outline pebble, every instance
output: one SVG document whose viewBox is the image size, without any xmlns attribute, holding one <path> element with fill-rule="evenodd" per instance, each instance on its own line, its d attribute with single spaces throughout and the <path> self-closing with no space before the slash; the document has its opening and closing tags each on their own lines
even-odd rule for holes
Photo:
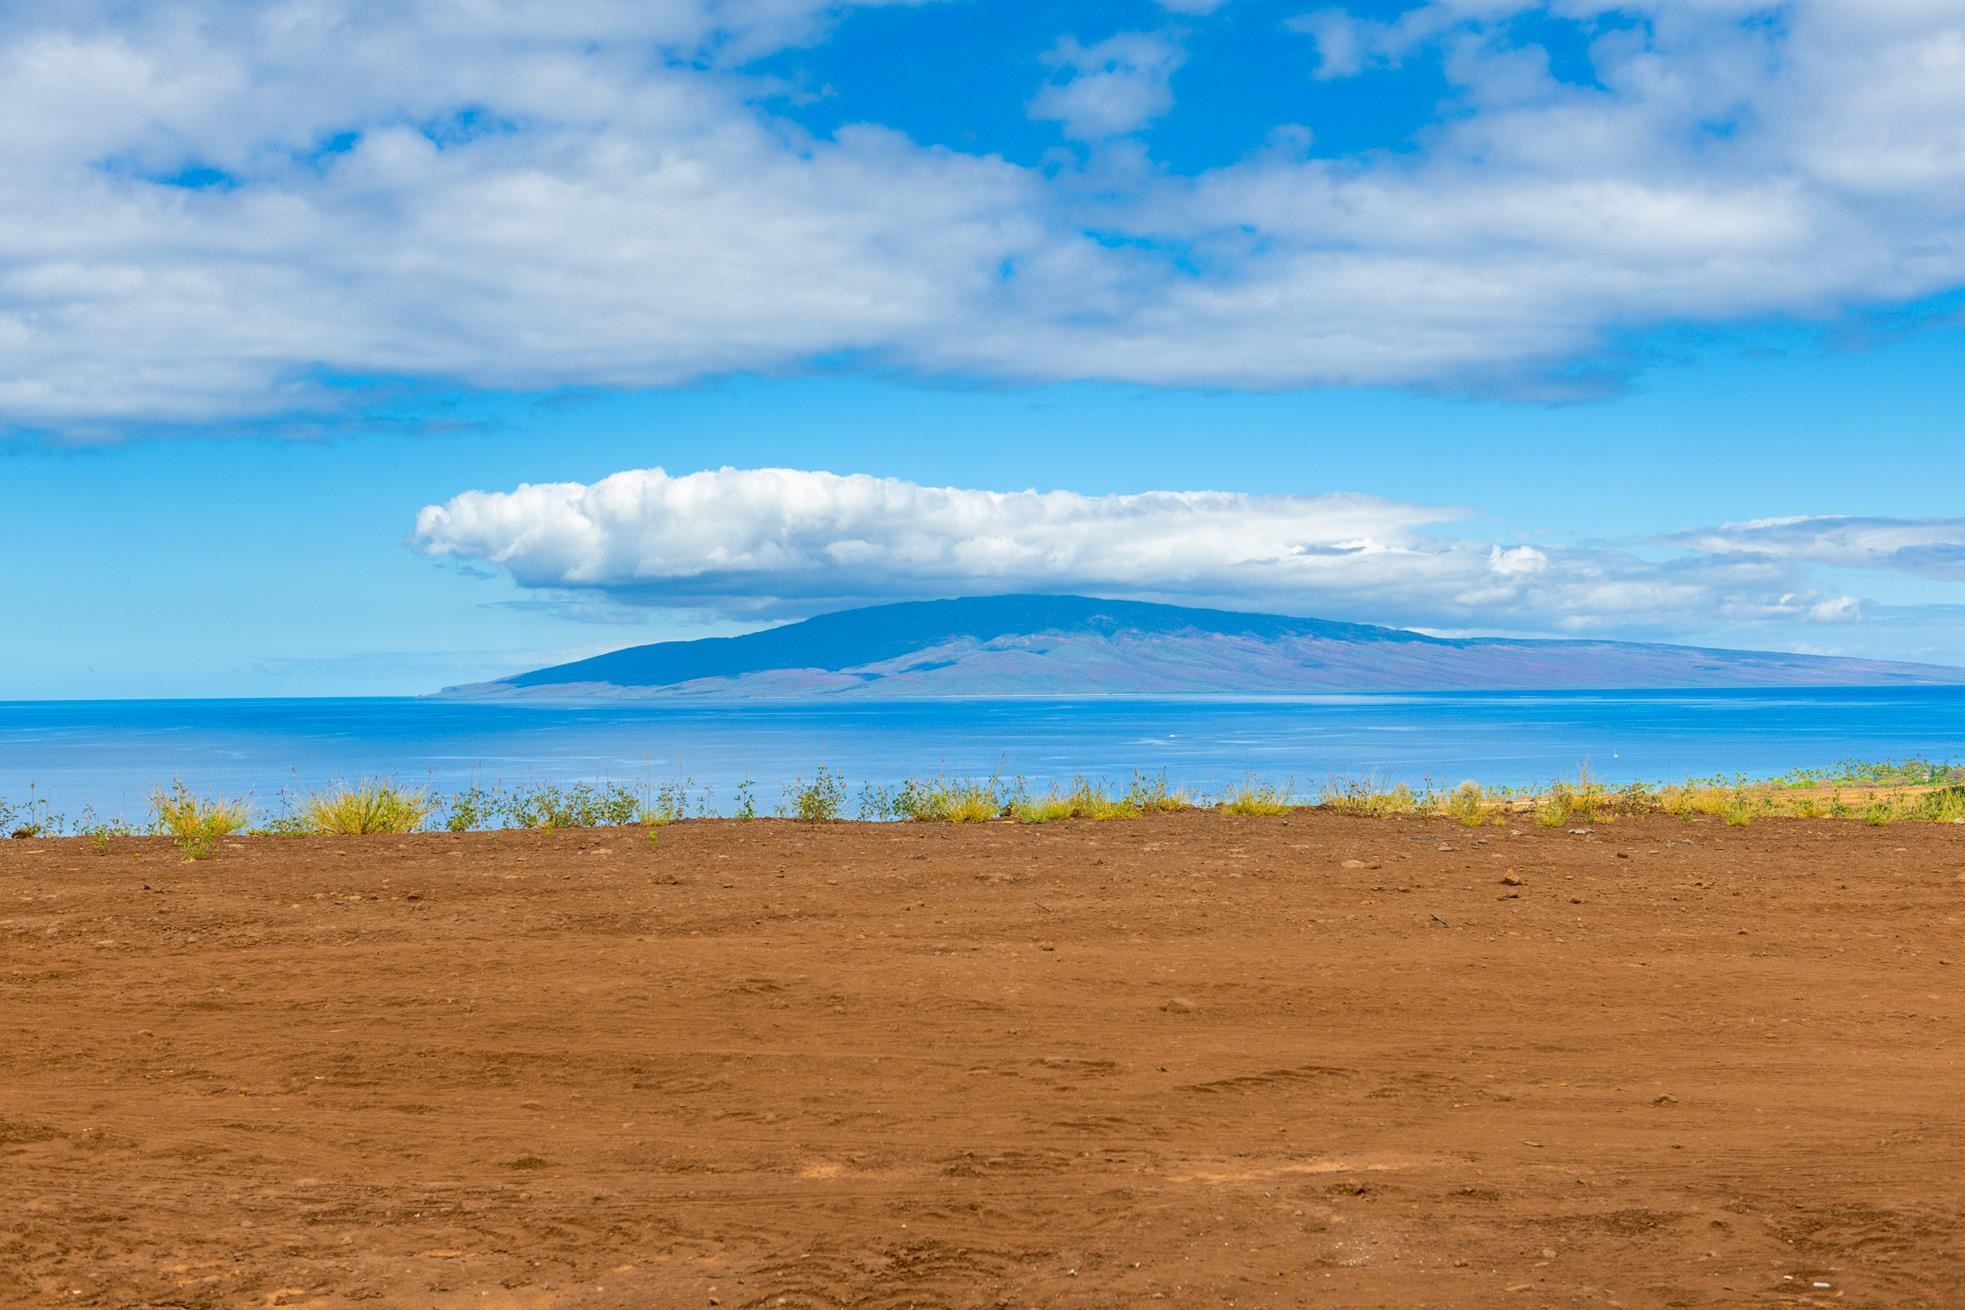
<svg viewBox="0 0 1965 1310">
<path fill-rule="evenodd" d="M 1170 999 L 1162 1005 L 1163 1010 L 1172 1013 L 1193 1013 L 1197 1008 L 1194 1002 L 1185 998 L 1176 997 Z"/>
<path fill-rule="evenodd" d="M 1522 885 L 1522 879 L 1515 870 L 1511 868 L 1504 872 L 1501 881 L 1503 885 L 1512 886 L 1518 886 Z"/>
</svg>

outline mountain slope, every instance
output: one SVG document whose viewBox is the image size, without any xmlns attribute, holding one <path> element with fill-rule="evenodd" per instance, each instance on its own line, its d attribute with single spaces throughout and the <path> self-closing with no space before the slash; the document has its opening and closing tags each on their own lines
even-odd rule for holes
<svg viewBox="0 0 1965 1310">
<path fill-rule="evenodd" d="M 1432 637 L 1398 628 L 1070 596 L 996 596 L 895 604 L 839 612 L 745 636 L 644 645 L 444 693 L 467 698 L 699 695 L 760 696 L 854 695 L 883 697 L 1302 694 L 1319 692 L 1861 685 L 1939 685 L 1965 683 L 1965 668 L 1621 642 Z"/>
</svg>

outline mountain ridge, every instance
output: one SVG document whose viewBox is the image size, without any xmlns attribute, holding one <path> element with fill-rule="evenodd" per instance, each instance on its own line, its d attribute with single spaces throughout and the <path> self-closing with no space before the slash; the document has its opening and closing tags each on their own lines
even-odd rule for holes
<svg viewBox="0 0 1965 1310">
<path fill-rule="evenodd" d="M 1076 596 L 1013 594 L 888 604 L 840 611 L 740 636 L 647 644 L 438 693 L 451 698 L 867 697 L 872 698 L 1279 695 L 1349 692 L 1504 691 L 1965 684 L 1965 668 L 1638 642 L 1516 638 L 1446 638 L 1398 628 L 1321 619 Z"/>
</svg>

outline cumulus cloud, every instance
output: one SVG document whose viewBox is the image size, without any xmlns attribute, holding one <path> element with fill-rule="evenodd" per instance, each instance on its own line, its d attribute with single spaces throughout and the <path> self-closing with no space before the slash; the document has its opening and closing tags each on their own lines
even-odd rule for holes
<svg viewBox="0 0 1965 1310">
<path fill-rule="evenodd" d="M 931 487 L 896 479 L 803 470 L 726 468 L 675 476 L 660 469 L 627 470 L 594 483 L 526 484 L 508 492 L 471 490 L 419 513 L 413 543 L 429 556 L 495 566 L 529 589 L 602 595 L 627 603 L 776 619 L 886 600 L 1009 591 L 1078 592 L 1450 626 L 1470 624 L 1576 632 L 1639 631 L 1686 622 L 1842 621 L 1848 618 L 1779 562 L 1688 557 L 1661 563 L 1614 551 L 1499 543 L 1445 531 L 1466 512 L 1349 494 L 1267 496 L 1200 490 L 1111 495 Z"/>
<path fill-rule="evenodd" d="M 1156 166 L 1133 131 L 1167 110 L 1179 46 L 1152 32 L 1063 46 L 1031 109 L 1098 147 L 1082 169 L 919 146 L 900 124 L 860 124 L 817 138 L 767 111 L 748 59 L 820 38 L 844 4 L 820 0 L 569 0 L 547 7 L 506 0 L 182 0 L 167 6 L 74 0 L 0 9 L 0 426 L 96 431 L 334 407 L 347 377 L 420 379 L 481 388 L 652 387 L 734 372 L 853 366 L 1011 380 L 1120 379 L 1150 384 L 1279 387 L 1345 383 L 1535 390 L 1589 362 L 1612 331 L 1903 302 L 1965 285 L 1965 10 L 1929 0 L 1792 0 L 1770 23 L 1760 2 L 1435 0 L 1386 21 L 1324 6 L 1299 23 L 1307 53 L 1332 78 L 1436 52 L 1450 88 L 1443 118 L 1409 150 L 1320 157 L 1289 132 L 1252 156 L 1186 177 Z M 1576 28 L 1590 76 L 1564 81 L 1510 19 L 1527 10 Z"/>
<path fill-rule="evenodd" d="M 1117 35 L 1087 47 L 1067 36 L 1046 58 L 1060 73 L 1060 79 L 1043 87 L 1029 104 L 1034 118 L 1059 121 L 1068 136 L 1084 140 L 1098 140 L 1134 132 L 1172 107 L 1170 78 L 1184 58 L 1180 48 L 1159 34 L 1131 32 Z"/>
<path fill-rule="evenodd" d="M 1686 531 L 1664 538 L 1666 543 L 1716 555 L 1753 556 L 1852 568 L 1890 570 L 1943 580 L 1965 580 L 1965 519 L 1816 516 L 1762 519 Z"/>
</svg>

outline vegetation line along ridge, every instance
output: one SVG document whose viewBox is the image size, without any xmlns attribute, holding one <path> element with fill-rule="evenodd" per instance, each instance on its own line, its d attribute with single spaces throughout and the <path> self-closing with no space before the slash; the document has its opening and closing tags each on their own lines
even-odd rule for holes
<svg viewBox="0 0 1965 1310">
<path fill-rule="evenodd" d="M 1295 783 L 1251 776 L 1209 792 L 1173 785 L 1165 773 L 1134 772 L 1123 785 L 1083 776 L 1037 789 L 1022 777 L 915 777 L 894 785 L 866 784 L 851 801 L 844 775 L 825 765 L 786 784 L 771 815 L 817 824 L 856 819 L 873 822 L 1106 821 L 1206 807 L 1243 816 L 1275 816 L 1310 808 L 1366 818 L 1451 818 L 1468 827 L 1532 822 L 1552 828 L 1656 813 L 1744 826 L 1765 818 L 1860 820 L 1875 825 L 1904 821 L 1965 823 L 1965 765 L 1913 760 L 1848 763 L 1764 779 L 1709 777 L 1672 784 L 1604 784 L 1587 771 L 1537 788 L 1490 788 L 1469 780 L 1449 788 L 1388 783 L 1368 777 L 1334 778 L 1310 795 Z M 0 796 L 0 832 L 14 838 L 85 837 L 105 849 L 118 837 L 167 836 L 192 860 L 210 857 L 223 839 L 249 834 L 358 836 L 366 834 L 639 827 L 655 830 L 686 819 L 760 817 L 756 784 L 746 777 L 726 808 L 691 780 L 655 784 L 581 781 L 507 786 L 475 783 L 446 797 L 386 779 L 370 779 L 307 793 L 279 793 L 277 810 L 262 815 L 249 798 L 201 794 L 179 779 L 153 793 L 146 822 L 102 818 L 89 808 L 70 819 L 33 793 L 18 805 Z"/>
</svg>

